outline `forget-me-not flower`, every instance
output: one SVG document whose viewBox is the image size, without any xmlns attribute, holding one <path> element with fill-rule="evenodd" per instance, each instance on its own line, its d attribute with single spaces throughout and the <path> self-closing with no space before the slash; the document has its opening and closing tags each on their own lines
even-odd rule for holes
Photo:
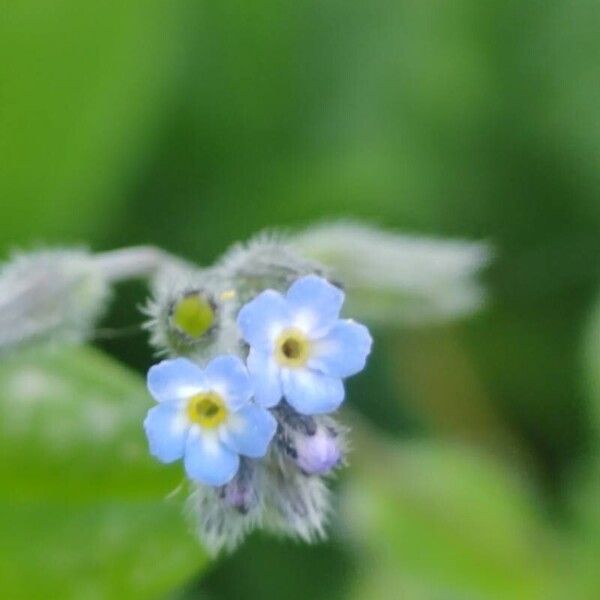
<svg viewBox="0 0 600 600">
<path fill-rule="evenodd" d="M 240 310 L 237 322 L 243 337 L 250 347 L 247 364 L 254 383 L 256 401 L 263 406 L 271 407 L 277 404 L 283 396 L 296 411 L 306 415 L 327 413 L 337 409 L 344 398 L 343 378 L 355 374 L 363 369 L 372 344 L 372 339 L 366 327 L 351 320 L 340 319 L 339 315 L 344 299 L 344 292 L 317 275 L 307 275 L 295 281 L 285 295 L 273 290 L 263 291 Z"/>
<path fill-rule="evenodd" d="M 222 486 L 234 477 L 239 467 L 239 455 L 255 458 L 264 456 L 278 425 L 269 411 L 251 402 L 253 390 L 247 369 L 240 358 L 230 355 L 215 357 L 204 370 L 188 359 L 180 358 L 165 360 L 150 368 L 147 378 L 148 389 L 159 404 L 149 411 L 144 423 L 151 453 L 161 461 L 167 463 L 183 458 L 186 473 L 193 480 L 212 486 Z"/>
</svg>

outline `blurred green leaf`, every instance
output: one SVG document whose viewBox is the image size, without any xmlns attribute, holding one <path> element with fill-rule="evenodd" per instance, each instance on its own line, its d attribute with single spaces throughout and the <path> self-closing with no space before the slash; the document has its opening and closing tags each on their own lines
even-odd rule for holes
<svg viewBox="0 0 600 600">
<path fill-rule="evenodd" d="M 572 570 L 572 589 L 577 590 L 572 597 L 580 598 L 595 598 L 600 597 L 600 573 L 597 567 L 598 559 L 600 555 L 600 454 L 598 452 L 590 464 L 585 464 L 585 468 L 581 470 L 570 489 L 571 526 L 568 537 L 565 541 L 565 550 L 569 553 L 568 557 Z"/>
<path fill-rule="evenodd" d="M 587 397 L 589 402 L 596 434 L 595 439 L 596 443 L 600 445 L 600 302 L 596 301 L 587 324 L 583 341 L 583 355 L 584 383 L 586 387 Z"/>
<path fill-rule="evenodd" d="M 583 597 L 600 597 L 600 575 L 597 568 L 597 561 L 600 554 L 600 302 L 596 302 L 591 312 L 583 338 L 583 368 L 586 396 L 588 400 L 594 434 L 587 456 L 577 464 L 571 473 L 572 483 L 569 487 L 569 503 L 572 521 L 571 535 L 569 540 L 575 574 L 574 580 Z"/>
<path fill-rule="evenodd" d="M 179 507 L 158 498 L 152 501 L 64 502 L 0 503 L 0 581 L 4 597 L 15 599 L 59 598 L 64 599 L 127 599 L 160 597 L 196 573 L 205 561 L 197 543 L 191 538 L 183 521 Z"/>
<path fill-rule="evenodd" d="M 0 577 L 3 591 L 13 598 L 59 597 L 64 598 L 144 598 L 166 591 L 194 575 L 207 559 L 187 528 L 180 501 L 166 499 L 182 479 L 178 467 L 168 468 L 153 461 L 147 451 L 141 424 L 150 402 L 140 378 L 91 348 L 66 349 L 31 349 L 0 363 L 0 449 L 3 459 L 0 465 L 0 525 Z"/>
<path fill-rule="evenodd" d="M 360 584 L 358 597 L 368 598 L 364 589 L 388 588 L 388 595 L 381 598 L 520 598 L 547 598 L 559 571 L 553 559 L 553 541 L 536 516 L 532 499 L 517 478 L 509 476 L 497 462 L 461 447 L 430 442 L 373 447 L 372 442 L 370 448 L 356 450 L 357 472 L 345 488 L 344 513 L 352 537 L 359 543 L 370 560 L 365 569 L 365 578 Z"/>
<path fill-rule="evenodd" d="M 175 467 L 165 468 L 149 457 L 141 423 L 151 402 L 141 378 L 94 349 L 72 347 L 65 349 L 34 349 L 20 353 L 0 362 L 0 450 L 4 459 L 0 465 L 0 480 L 10 483 L 11 497 L 16 498 L 30 498 L 39 493 L 48 498 L 68 499 L 72 501 L 97 500 L 100 494 L 138 499 L 170 492 L 181 480 L 180 471 Z"/>
<path fill-rule="evenodd" d="M 10 245 L 41 241 L 88 241 L 101 226 L 110 223 L 122 200 L 124 176 L 135 164 L 156 130 L 169 88 L 178 72 L 173 66 L 178 53 L 176 43 L 180 11 L 173 8 L 176 3 L 136 0 L 81 4 L 74 0 L 61 0 L 49 3 L 25 0 L 3 4 L 0 22 L 0 53 L 7 58 L 0 65 L 0 155 L 1 159 L 0 196 L 3 200 L 0 230 L 3 243 Z"/>
</svg>

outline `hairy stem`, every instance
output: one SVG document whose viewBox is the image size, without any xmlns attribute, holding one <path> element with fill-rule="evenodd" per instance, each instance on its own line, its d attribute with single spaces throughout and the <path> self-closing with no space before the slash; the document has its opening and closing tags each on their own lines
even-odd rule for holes
<svg viewBox="0 0 600 600">
<path fill-rule="evenodd" d="M 158 248 L 151 246 L 137 246 L 124 248 L 96 254 L 94 260 L 108 282 L 115 282 L 135 278 L 145 278 L 166 267 L 173 267 L 186 268 L 186 262 Z"/>
</svg>

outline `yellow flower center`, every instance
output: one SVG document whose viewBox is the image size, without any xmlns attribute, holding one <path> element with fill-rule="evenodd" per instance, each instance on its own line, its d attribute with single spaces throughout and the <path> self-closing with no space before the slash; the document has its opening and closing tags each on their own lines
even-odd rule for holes
<svg viewBox="0 0 600 600">
<path fill-rule="evenodd" d="M 276 358 L 280 364 L 289 367 L 301 367 L 305 365 L 308 360 L 310 353 L 310 342 L 303 332 L 296 329 L 287 329 L 282 332 L 276 340 L 275 349 L 275 354 Z"/>
<path fill-rule="evenodd" d="M 214 392 L 210 391 L 197 394 L 191 397 L 188 402 L 187 411 L 189 419 L 194 423 L 198 424 L 204 428 L 214 429 L 223 422 L 228 416 L 228 411 L 221 396 Z"/>
<path fill-rule="evenodd" d="M 200 294 L 195 292 L 185 296 L 177 302 L 173 308 L 171 318 L 172 322 L 177 329 L 191 338 L 198 338 L 205 334 L 212 326 L 214 322 L 215 316 L 213 308 L 210 302 Z"/>
</svg>

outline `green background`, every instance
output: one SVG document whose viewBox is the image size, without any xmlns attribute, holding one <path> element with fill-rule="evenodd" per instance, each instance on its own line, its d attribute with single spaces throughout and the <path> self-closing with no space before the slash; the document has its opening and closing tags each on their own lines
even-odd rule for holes
<svg viewBox="0 0 600 600">
<path fill-rule="evenodd" d="M 492 302 L 480 315 L 448 326 L 375 330 L 376 346 L 369 370 L 350 383 L 348 404 L 360 414 L 351 466 L 336 483 L 338 504 L 330 542 L 313 547 L 255 536 L 232 556 L 209 562 L 186 530 L 178 502 L 162 501 L 180 482 L 180 470 L 153 464 L 146 454 L 139 422 L 149 403 L 140 377 L 153 359 L 143 335 L 95 340 L 96 350 L 49 356 L 27 353 L 0 363 L 2 391 L 0 581 L 5 597 L 118 598 L 322 598 L 436 600 L 504 598 L 600 598 L 600 308 L 597 295 L 600 278 L 600 5 L 597 1 L 370 0 L 275 1 L 109 0 L 102 2 L 4 0 L 0 14 L 0 250 L 83 243 L 97 251 L 136 244 L 154 244 L 206 265 L 233 243 L 269 226 L 294 227 L 335 216 L 360 218 L 403 232 L 491 241 L 496 257 L 485 276 Z M 124 284 L 102 327 L 125 328 L 139 324 L 143 287 Z M 96 426 L 89 399 L 114 408 L 114 421 L 105 436 L 87 436 Z M 50 425 L 60 421 L 71 429 L 53 436 Z M 21 392 L 30 400 L 26 407 L 11 400 Z"/>
</svg>

